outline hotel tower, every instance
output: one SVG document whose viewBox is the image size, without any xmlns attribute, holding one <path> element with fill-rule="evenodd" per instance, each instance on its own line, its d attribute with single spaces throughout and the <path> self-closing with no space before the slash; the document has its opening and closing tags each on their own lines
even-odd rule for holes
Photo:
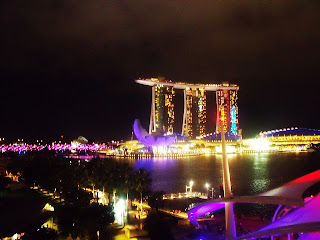
<svg viewBox="0 0 320 240">
<path fill-rule="evenodd" d="M 220 126 L 224 125 L 224 132 L 239 135 L 238 108 L 237 102 L 238 98 L 237 93 L 239 89 L 239 85 L 226 83 L 220 84 L 200 84 L 178 83 L 174 83 L 170 80 L 166 80 L 163 78 L 151 78 L 149 79 L 138 79 L 136 82 L 143 85 L 152 86 L 152 99 L 150 120 L 149 133 L 171 134 L 175 133 L 173 127 L 175 119 L 173 98 L 175 95 L 175 89 L 179 89 L 184 91 L 184 104 L 182 126 L 182 135 L 187 136 L 191 139 L 207 134 L 206 130 L 207 114 L 207 91 L 216 91 L 216 105 L 217 111 L 216 132 L 220 132 Z"/>
</svg>

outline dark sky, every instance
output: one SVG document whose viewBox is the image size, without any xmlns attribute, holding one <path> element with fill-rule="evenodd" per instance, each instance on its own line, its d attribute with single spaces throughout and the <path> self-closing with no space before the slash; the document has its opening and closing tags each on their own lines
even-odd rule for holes
<svg viewBox="0 0 320 240">
<path fill-rule="evenodd" d="M 63 133 L 65 137 L 71 139 L 81 135 L 94 140 L 126 139 L 131 135 L 133 120 L 140 117 L 144 126 L 148 125 L 151 94 L 150 88 L 133 83 L 136 78 L 164 76 L 168 79 L 193 83 L 215 83 L 228 82 L 239 84 L 239 121 L 245 137 L 255 136 L 261 130 L 295 126 L 320 129 L 319 97 L 320 15 L 320 1 L 302 0 L 280 1 L 225 1 L 146 0 L 142 1 L 98 0 L 91 1 L 67 0 L 42 1 L 36 0 L 21 1 L 9 0 L 0 2 L 0 69 L 1 79 L 0 94 L 1 98 L 0 137 L 48 138 L 55 139 Z"/>
</svg>

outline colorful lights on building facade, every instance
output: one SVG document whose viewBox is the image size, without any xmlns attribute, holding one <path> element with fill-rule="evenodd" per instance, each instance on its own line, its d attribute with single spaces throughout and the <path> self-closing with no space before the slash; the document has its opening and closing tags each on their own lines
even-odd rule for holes
<svg viewBox="0 0 320 240">
<path fill-rule="evenodd" d="M 235 90 L 220 90 L 216 92 L 217 110 L 217 118 L 216 131 L 220 133 L 220 126 L 223 125 L 224 127 L 224 131 L 226 132 L 230 132 L 234 134 L 237 134 L 239 129 L 238 112 L 237 99 L 238 101 L 237 91 Z"/>
<path fill-rule="evenodd" d="M 198 136 L 202 135 L 206 133 L 206 122 L 207 122 L 206 118 L 207 114 L 206 112 L 207 106 L 206 95 L 206 91 L 203 89 L 198 89 L 198 102 L 197 100 L 198 106 L 198 110 L 197 108 L 198 114 L 198 127 L 197 125 L 198 132 Z"/>
<path fill-rule="evenodd" d="M 206 105 L 207 107 L 206 98 L 206 91 L 203 89 L 191 88 L 186 88 L 184 91 L 184 103 L 185 103 L 183 119 L 182 135 L 185 135 L 192 139 L 198 136 L 205 134 L 206 122 Z"/>
<path fill-rule="evenodd" d="M 174 107 L 173 98 L 175 94 L 174 88 L 170 86 L 160 85 L 156 85 L 152 87 L 152 103 L 151 110 L 150 123 L 149 132 L 150 134 L 155 132 L 163 134 L 173 134 L 174 114 Z M 158 79 L 159 82 L 168 82 L 170 80 Z"/>
<path fill-rule="evenodd" d="M 237 106 L 238 96 L 237 91 L 231 90 L 229 90 L 230 100 L 230 119 L 231 127 L 230 132 L 237 134 L 239 129 L 238 112 L 238 104 Z"/>
<path fill-rule="evenodd" d="M 172 81 L 161 78 L 153 78 L 149 79 L 138 79 L 136 82 L 143 85 L 152 86 L 152 99 L 150 121 L 149 134 L 156 132 L 164 134 L 173 134 L 174 110 L 173 98 L 175 93 L 173 89 L 180 89 L 184 91 L 184 106 L 182 128 L 182 135 L 187 136 L 191 139 L 206 135 L 207 111 L 207 91 L 216 91 L 217 118 L 216 127 L 218 132 L 221 124 L 224 123 L 226 133 L 232 133 L 239 136 L 238 106 L 237 103 L 238 98 L 237 93 L 239 86 L 232 84 L 225 83 L 221 84 L 201 84 L 173 83 Z"/>
</svg>

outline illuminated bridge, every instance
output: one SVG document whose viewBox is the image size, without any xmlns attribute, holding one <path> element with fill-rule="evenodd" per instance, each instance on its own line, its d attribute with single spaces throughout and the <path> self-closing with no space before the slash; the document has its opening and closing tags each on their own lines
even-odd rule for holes
<svg viewBox="0 0 320 240">
<path fill-rule="evenodd" d="M 175 83 L 170 80 L 166 80 L 163 78 L 152 78 L 148 79 L 139 79 L 135 81 L 140 84 L 152 87 L 152 98 L 150 119 L 149 134 L 157 133 L 169 135 L 174 133 L 173 126 L 175 119 L 173 99 L 175 93 L 175 89 L 179 89 L 184 91 L 184 106 L 183 113 L 182 134 L 192 139 L 206 134 L 206 127 L 207 91 L 216 91 L 217 118 L 216 131 L 220 133 L 220 126 L 224 126 L 224 131 L 228 133 L 239 134 L 238 109 L 237 102 L 238 98 L 237 93 L 239 86 L 235 84 L 224 83 L 222 84 L 192 84 L 179 82 Z"/>
</svg>

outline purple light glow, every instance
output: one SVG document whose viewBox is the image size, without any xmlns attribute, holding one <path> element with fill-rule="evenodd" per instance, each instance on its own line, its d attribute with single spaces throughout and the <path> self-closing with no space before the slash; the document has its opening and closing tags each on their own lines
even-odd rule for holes
<svg viewBox="0 0 320 240">
<path fill-rule="evenodd" d="M 146 130 L 141 126 L 140 121 L 136 119 L 134 122 L 133 128 L 134 130 L 135 135 L 139 141 L 141 143 L 146 146 L 153 147 L 167 147 L 174 143 L 176 139 L 176 135 L 164 136 L 158 135 L 160 136 L 155 136 L 148 134 Z"/>
<path fill-rule="evenodd" d="M 320 227 L 320 195 L 318 195 L 308 202 L 304 208 L 300 208 L 293 211 L 283 217 L 272 223 L 256 231 L 243 236 L 238 239 L 250 239 L 254 238 L 267 237 L 271 235 L 278 235 L 291 233 L 296 232 L 308 232 L 319 231 Z"/>
<path fill-rule="evenodd" d="M 197 226 L 199 225 L 197 221 L 197 218 L 206 214 L 207 213 L 215 211 L 221 209 L 225 207 L 225 203 L 223 202 L 216 202 L 212 203 L 205 203 L 197 206 L 191 209 L 188 213 L 188 217 L 191 223 Z"/>
<path fill-rule="evenodd" d="M 224 207 L 226 202 L 242 203 L 259 203 L 276 204 L 294 206 L 300 206 L 298 205 L 291 205 L 299 202 L 302 198 L 302 195 L 304 191 L 316 183 L 320 181 L 320 170 L 317 170 L 284 185 L 278 188 L 256 196 L 249 196 L 235 197 L 228 199 L 220 199 L 225 202 L 211 202 L 216 200 L 210 200 L 191 209 L 188 214 L 189 221 L 196 226 L 199 226 L 197 218 L 207 213 L 215 211 Z M 311 232 L 320 229 L 320 193 L 318 195 L 307 200 L 304 207 L 297 208 L 294 212 L 290 213 L 282 218 L 254 232 L 236 239 L 248 239 L 262 237 L 267 237 L 271 235 L 284 234 L 298 232 Z"/>
</svg>

